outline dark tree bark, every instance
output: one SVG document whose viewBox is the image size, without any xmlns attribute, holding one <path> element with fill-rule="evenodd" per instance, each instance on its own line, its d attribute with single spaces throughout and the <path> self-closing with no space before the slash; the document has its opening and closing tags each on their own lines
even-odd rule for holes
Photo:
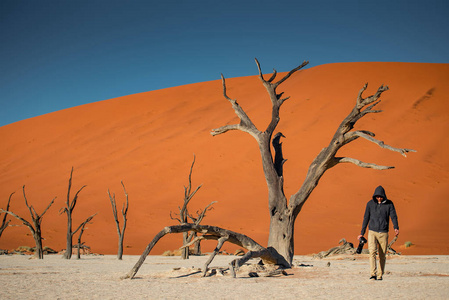
<svg viewBox="0 0 449 300">
<path fill-rule="evenodd" d="M 54 202 L 55 198 L 54 198 L 43 212 L 42 214 L 38 214 L 34 208 L 34 207 L 29 205 L 26 197 L 25 190 L 25 186 L 23 186 L 23 194 L 26 205 L 30 213 L 31 217 L 31 222 L 28 221 L 14 213 L 10 211 L 0 210 L 0 212 L 9 214 L 22 222 L 23 225 L 27 226 L 30 230 L 36 245 L 35 257 L 39 259 L 43 259 L 44 257 L 42 242 L 42 236 L 41 227 L 42 219 L 44 215 Z M 11 194 L 10 198 L 13 195 Z"/>
<path fill-rule="evenodd" d="M 128 194 L 125 187 L 123 183 L 123 181 L 121 181 L 121 183 L 123 187 L 126 199 L 126 203 L 123 204 L 121 212 L 122 214 L 123 219 L 123 223 L 122 227 L 120 227 L 120 223 L 118 219 L 118 215 L 115 197 L 115 194 L 111 195 L 108 189 L 108 193 L 113 211 L 113 215 L 115 220 L 117 231 L 119 239 L 118 240 L 118 251 L 117 258 L 122 261 L 123 254 L 123 250 L 124 236 L 127 223 L 127 215 L 129 204 L 128 198 Z"/>
<path fill-rule="evenodd" d="M 80 259 L 80 249 L 82 244 L 85 244 L 81 242 L 81 239 L 85 229 L 85 227 L 92 219 L 97 213 L 89 217 L 82 223 L 79 226 L 73 233 L 74 235 L 79 229 L 80 231 L 80 233 L 78 237 L 77 252 L 77 259 Z"/>
<path fill-rule="evenodd" d="M 231 104 L 234 111 L 240 120 L 240 124 L 228 125 L 210 131 L 213 136 L 221 134 L 231 130 L 238 130 L 248 133 L 255 138 L 259 146 L 263 168 L 268 189 L 268 202 L 270 218 L 270 226 L 268 246 L 274 249 L 291 264 L 294 253 L 294 225 L 297 217 L 303 206 L 325 172 L 340 163 L 352 163 L 361 167 L 383 170 L 394 168 L 390 166 L 382 166 L 371 163 L 367 163 L 350 157 L 337 157 L 337 151 L 344 146 L 359 138 L 364 138 L 385 149 L 398 152 L 405 156 L 409 152 L 414 152 L 414 150 L 389 146 L 374 138 L 374 133 L 363 130 L 351 131 L 358 120 L 368 114 L 382 112 L 373 109 L 380 101 L 379 99 L 382 93 L 388 90 L 388 86 L 381 86 L 374 95 L 363 98 L 363 92 L 367 89 L 367 84 L 360 90 L 354 107 L 347 117 L 341 122 L 328 146 L 321 150 L 310 166 L 306 178 L 298 191 L 287 200 L 284 191 L 283 165 L 285 161 L 282 155 L 282 144 L 279 139 L 284 136 L 279 132 L 272 136 L 280 120 L 279 112 L 281 105 L 290 97 L 282 98 L 283 93 L 278 93 L 277 88 L 293 74 L 307 65 L 308 61 L 303 63 L 276 82 L 275 81 L 277 74 L 276 70 L 267 81 L 263 75 L 259 63 L 256 58 L 260 80 L 266 89 L 272 104 L 272 118 L 266 129 L 262 132 L 256 127 L 240 105 L 227 95 L 225 80 L 222 75 L 223 92 L 224 96 Z M 271 151 L 270 141 L 272 143 L 275 152 L 274 159 Z"/>
<path fill-rule="evenodd" d="M 6 212 L 3 217 L 1 226 L 0 227 L 0 237 L 1 237 L 3 232 L 8 226 L 11 220 L 7 220 L 7 218 L 8 214 Z M 14 192 L 10 194 L 5 211 L 9 211 L 10 204 L 12 196 L 14 193 Z"/>
<path fill-rule="evenodd" d="M 63 258 L 67 259 L 71 259 L 72 253 L 73 241 L 73 237 L 74 233 L 72 230 L 72 214 L 74 209 L 77 202 L 78 196 L 81 191 L 86 187 L 86 185 L 82 186 L 76 193 L 72 200 L 70 200 L 70 195 L 72 183 L 73 167 L 72 167 L 69 180 L 68 186 L 68 190 L 66 202 L 66 206 L 60 210 L 60 213 L 66 213 L 67 217 L 67 222 L 66 245 L 66 249 Z"/>
</svg>

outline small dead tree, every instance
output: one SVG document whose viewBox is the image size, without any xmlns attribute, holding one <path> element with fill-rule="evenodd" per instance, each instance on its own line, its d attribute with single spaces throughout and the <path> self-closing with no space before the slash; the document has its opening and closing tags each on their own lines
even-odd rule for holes
<svg viewBox="0 0 449 300">
<path fill-rule="evenodd" d="M 123 251 L 124 235 L 127 223 L 127 216 L 129 204 L 128 198 L 128 194 L 122 180 L 121 182 L 125 195 L 126 199 L 126 203 L 123 204 L 121 212 L 123 220 L 123 223 L 121 229 L 120 227 L 120 223 L 118 218 L 118 214 L 115 197 L 115 193 L 114 192 L 112 196 L 108 188 L 108 193 L 112 208 L 114 218 L 116 225 L 118 236 L 119 237 L 118 242 L 118 251 L 117 258 L 122 261 Z"/>
<path fill-rule="evenodd" d="M 78 196 L 81 191 L 86 187 L 86 185 L 82 186 L 76 193 L 72 200 L 70 200 L 70 195 L 72 183 L 72 179 L 73 173 L 74 168 L 72 167 L 69 180 L 68 186 L 68 190 L 66 202 L 66 206 L 60 209 L 60 214 L 66 213 L 67 217 L 67 224 L 66 245 L 66 249 L 63 258 L 67 259 L 71 259 L 72 253 L 73 241 L 73 237 L 74 233 L 72 230 L 72 214 L 74 209 L 77 202 Z"/>
<path fill-rule="evenodd" d="M 192 231 L 189 236 L 187 240 L 188 244 L 186 244 L 182 247 L 189 247 L 192 242 L 192 238 L 193 240 L 193 254 L 196 255 L 200 255 L 202 254 L 201 249 L 201 240 L 197 238 L 197 233 L 196 231 Z M 189 217 L 194 225 L 199 225 L 204 218 L 207 211 L 212 210 L 212 205 L 218 201 L 214 201 L 209 204 L 202 210 L 197 210 L 196 215 L 195 217 L 189 214 Z"/>
<path fill-rule="evenodd" d="M 170 212 L 171 219 L 176 220 L 181 224 L 187 224 L 189 218 L 194 224 L 198 225 L 203 219 L 207 211 L 211 209 L 211 205 L 216 202 L 211 203 L 203 210 L 197 211 L 197 216 L 195 217 L 189 214 L 188 209 L 188 205 L 190 201 L 202 185 L 199 185 L 192 193 L 192 175 L 193 169 L 195 162 L 195 155 L 193 161 L 191 165 L 188 180 L 188 187 L 184 186 L 184 197 L 183 206 L 179 208 L 179 217 L 173 217 L 172 213 Z M 185 245 L 191 242 L 192 238 L 196 237 L 196 232 L 192 231 L 191 233 L 187 232 L 183 232 L 183 245 L 181 255 L 182 259 L 189 259 L 189 247 L 185 247 Z M 200 241 L 196 241 L 194 249 L 195 249 L 194 253 L 197 255 L 201 255 L 200 245 Z"/>
<path fill-rule="evenodd" d="M 91 224 L 90 222 L 97 213 L 95 213 L 95 214 L 89 217 L 83 222 L 79 225 L 79 227 L 72 233 L 75 234 L 79 229 L 80 231 L 80 233 L 78 237 L 77 250 L 77 259 L 80 259 L 80 250 L 81 246 L 85 243 L 80 242 L 85 229 L 85 227 L 87 224 Z"/>
<path fill-rule="evenodd" d="M 35 253 L 35 257 L 39 259 L 43 259 L 44 254 L 43 250 L 42 241 L 42 236 L 41 227 L 42 219 L 44 215 L 54 202 L 55 198 L 52 199 L 50 203 L 43 212 L 42 214 L 38 214 L 34 208 L 34 207 L 29 205 L 26 197 L 25 190 L 25 184 L 23 187 L 23 194 L 26 205 L 30 213 L 32 221 L 30 222 L 10 211 L 0 210 L 3 213 L 9 214 L 17 219 L 22 222 L 23 225 L 27 226 L 30 230 L 35 242 L 36 248 Z M 10 198 L 13 195 L 11 194 Z"/>
<path fill-rule="evenodd" d="M 272 118 L 265 130 L 259 130 L 236 100 L 230 98 L 227 94 L 225 79 L 222 74 L 223 97 L 230 102 L 233 109 L 240 121 L 238 124 L 226 125 L 211 131 L 211 135 L 214 136 L 234 130 L 242 131 L 249 134 L 257 141 L 262 159 L 262 164 L 268 190 L 268 203 L 270 222 L 268 245 L 265 249 L 245 235 L 235 233 L 225 229 L 203 225 L 189 224 L 165 227 L 150 243 L 135 266 L 124 278 L 132 278 L 139 268 L 148 253 L 161 237 L 169 233 L 176 233 L 190 231 L 201 232 L 203 239 L 215 239 L 219 241 L 216 250 L 220 248 L 225 241 L 231 242 L 249 250 L 243 257 L 230 263 L 232 271 L 251 257 L 261 257 L 263 261 L 273 263 L 287 267 L 291 266 L 294 253 L 294 227 L 296 219 L 303 206 L 325 172 L 341 163 L 351 163 L 359 167 L 383 170 L 395 168 L 391 166 L 385 166 L 363 162 L 354 158 L 337 156 L 337 152 L 343 147 L 360 138 L 365 139 L 387 150 L 398 152 L 404 156 L 409 152 L 416 152 L 411 149 L 392 147 L 375 138 L 375 134 L 366 130 L 352 130 L 357 122 L 366 115 L 383 112 L 372 108 L 380 103 L 381 94 L 388 90 L 388 86 L 380 86 L 375 94 L 367 97 L 363 97 L 367 84 L 359 91 L 354 107 L 345 119 L 341 122 L 327 147 L 323 148 L 310 165 L 305 179 L 298 191 L 287 200 L 284 190 L 283 166 L 286 160 L 283 158 L 281 138 L 285 136 L 280 132 L 274 133 L 280 120 L 280 109 L 282 105 L 289 97 L 283 98 L 283 92 L 278 93 L 277 88 L 295 73 L 307 65 L 307 61 L 293 69 L 276 82 L 275 80 L 278 74 L 275 69 L 268 80 L 264 78 L 260 65 L 256 58 L 260 81 L 267 91 L 272 104 L 271 114 Z M 271 144 L 275 153 L 273 157 L 272 153 Z"/>
<path fill-rule="evenodd" d="M 6 212 L 3 217 L 1 226 L 0 227 L 0 237 L 1 237 L 3 232 L 8 226 L 11 220 L 7 220 L 7 218 L 8 214 Z M 9 211 L 10 204 L 12 196 L 14 193 L 14 192 L 10 194 L 5 211 Z"/>
</svg>

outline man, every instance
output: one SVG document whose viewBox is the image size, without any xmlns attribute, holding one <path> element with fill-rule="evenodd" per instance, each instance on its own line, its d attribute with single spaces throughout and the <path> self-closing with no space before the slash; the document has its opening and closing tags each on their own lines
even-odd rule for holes
<svg viewBox="0 0 449 300">
<path fill-rule="evenodd" d="M 363 221 L 361 233 L 356 239 L 360 239 L 365 233 L 367 225 L 369 224 L 368 241 L 370 268 L 370 280 L 381 280 L 385 270 L 386 254 L 388 242 L 389 220 L 391 218 L 396 236 L 399 235 L 398 219 L 394 205 L 392 201 L 388 200 L 384 189 L 382 186 L 378 186 L 375 190 L 372 199 L 367 203 Z M 380 270 L 378 270 L 376 260 L 376 252 L 378 253 Z"/>
</svg>

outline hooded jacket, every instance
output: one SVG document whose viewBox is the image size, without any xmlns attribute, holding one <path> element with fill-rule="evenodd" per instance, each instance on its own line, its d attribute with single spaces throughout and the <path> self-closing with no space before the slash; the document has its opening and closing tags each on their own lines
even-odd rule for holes
<svg viewBox="0 0 449 300">
<path fill-rule="evenodd" d="M 362 226 L 361 235 L 365 235 L 366 228 L 369 223 L 369 230 L 377 232 L 389 232 L 389 219 L 391 218 L 393 225 L 394 229 L 399 229 L 398 220 L 395 208 L 393 202 L 387 198 L 384 188 L 382 186 L 378 186 L 375 190 L 372 199 L 367 203 L 363 221 Z M 376 196 L 381 196 L 385 199 L 380 203 L 378 203 Z"/>
</svg>

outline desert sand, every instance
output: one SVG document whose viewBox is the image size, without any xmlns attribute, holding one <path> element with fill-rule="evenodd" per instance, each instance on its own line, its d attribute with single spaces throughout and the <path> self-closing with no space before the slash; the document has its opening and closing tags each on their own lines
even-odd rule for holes
<svg viewBox="0 0 449 300">
<path fill-rule="evenodd" d="M 122 261 L 118 261 L 115 256 L 84 256 L 79 260 L 63 260 L 60 255 L 49 255 L 43 260 L 32 259 L 28 256 L 15 255 L 13 256 L 0 256 L 0 299 L 7 299 L 141 299 L 290 299 L 294 298 L 309 299 L 376 299 L 380 298 L 399 299 L 446 299 L 449 292 L 449 256 L 394 256 L 388 258 L 383 281 L 370 281 L 368 275 L 369 264 L 367 256 L 336 256 L 323 259 L 314 259 L 310 256 L 295 256 L 294 261 L 297 266 L 286 271 L 287 275 L 268 277 L 249 277 L 244 265 L 235 279 L 225 272 L 224 276 L 208 274 L 204 279 L 198 272 L 206 260 L 206 256 L 192 257 L 188 260 L 183 260 L 178 257 L 149 256 L 133 281 L 119 279 L 130 270 L 137 260 L 138 256 L 126 255 Z M 216 257 L 210 269 L 225 268 L 234 257 L 221 255 Z"/>
<path fill-rule="evenodd" d="M 65 205 L 70 169 L 74 167 L 71 198 L 84 184 L 73 215 L 75 227 L 94 213 L 98 213 L 83 235 L 83 240 L 95 253 L 114 254 L 117 250 L 117 235 L 107 191 L 115 192 L 119 208 L 125 200 L 120 181 L 124 182 L 128 192 L 130 204 L 125 239 L 125 255 L 139 255 L 155 234 L 165 226 L 176 224 L 170 217 L 170 212 L 177 213 L 182 202 L 193 155 L 197 155 L 192 180 L 193 187 L 203 184 L 189 206 L 192 213 L 213 201 L 217 201 L 203 222 L 246 234 L 266 246 L 269 220 L 267 191 L 256 142 L 247 134 L 232 131 L 212 138 L 210 129 L 239 122 L 229 103 L 223 96 L 221 80 L 206 82 L 153 91 L 88 104 L 17 122 L 0 128 L 0 207 L 4 208 L 9 195 L 13 192 L 11 210 L 27 219 L 29 215 L 22 196 L 22 186 L 26 185 L 27 200 L 40 214 L 54 196 L 55 202 L 45 215 L 42 224 L 44 245 L 59 251 L 65 247 L 66 215 L 59 212 Z M 449 64 L 390 63 L 367 63 L 338 63 L 319 66 L 299 71 L 277 89 L 290 97 L 281 108 L 279 129 L 286 137 L 283 141 L 285 185 L 287 198 L 298 190 L 314 157 L 328 144 L 338 125 L 354 106 L 358 92 L 367 81 L 369 85 L 364 96 L 372 95 L 382 83 L 390 87 L 376 108 L 384 112 L 369 115 L 358 123 L 356 129 L 373 131 L 377 138 L 392 146 L 416 149 L 405 158 L 366 141 L 357 141 L 340 153 L 368 162 L 396 166 L 393 170 L 381 171 L 360 168 L 353 165 L 339 165 L 326 173 L 300 213 L 296 223 L 295 238 L 295 254 L 300 255 L 315 253 L 336 246 L 342 237 L 354 243 L 360 230 L 364 209 L 376 186 L 383 185 L 397 208 L 401 230 L 400 237 L 394 248 L 404 254 L 449 255 L 449 241 L 446 237 L 449 227 L 449 158 L 447 154 L 449 125 Z M 227 79 L 228 95 L 237 100 L 259 129 L 266 127 L 271 116 L 269 99 L 257 76 Z M 25 226 L 15 226 L 6 229 L 0 240 L 0 249 L 13 249 L 24 245 L 33 246 L 33 239 Z M 181 243 L 181 236 L 170 236 L 161 240 L 151 254 L 158 254 L 178 248 Z M 118 286 L 130 284 L 117 281 L 115 274 L 104 275 Z M 136 280 L 133 284 L 147 287 L 152 282 Z M 216 243 L 204 243 L 204 251 L 211 251 Z M 226 243 L 223 249 L 233 254 L 234 248 Z M 119 265 L 114 264 L 111 272 L 120 273 Z M 408 240 L 415 245 L 407 249 L 403 246 Z M 199 278 L 197 286 L 209 286 Z M 416 281 L 434 279 L 421 276 Z M 262 61 L 262 69 L 270 70 L 272 66 L 265 66 Z M 413 290 L 415 281 L 408 285 Z M 352 293 L 358 290 L 354 283 Z"/>
</svg>

